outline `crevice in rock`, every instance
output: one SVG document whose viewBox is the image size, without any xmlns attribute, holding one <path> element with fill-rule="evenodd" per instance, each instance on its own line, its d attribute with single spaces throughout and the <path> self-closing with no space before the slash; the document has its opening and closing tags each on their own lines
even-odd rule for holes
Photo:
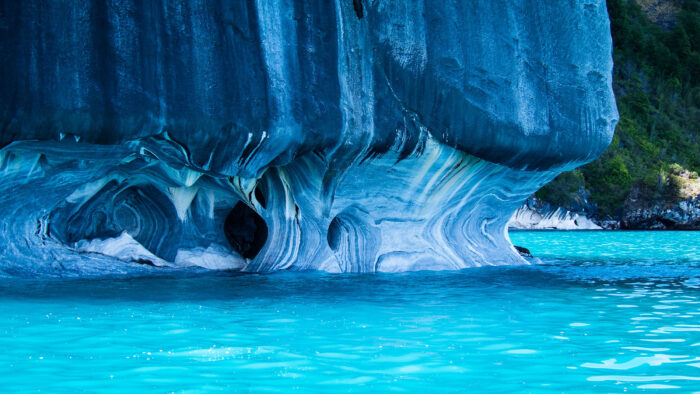
<svg viewBox="0 0 700 394">
<path fill-rule="evenodd" d="M 358 19 L 362 19 L 364 15 L 362 0 L 353 0 L 353 7 Z"/>
<path fill-rule="evenodd" d="M 259 253 L 267 241 L 268 231 L 267 225 L 262 217 L 246 204 L 242 202 L 238 202 L 230 212 L 226 218 L 224 225 L 224 231 L 226 238 L 235 251 L 245 258 L 252 259 Z"/>
<path fill-rule="evenodd" d="M 340 239 L 343 225 L 342 220 L 337 217 L 334 217 L 329 226 L 327 234 L 327 241 L 329 246 L 333 251 L 337 251 L 338 249 Z"/>
<path fill-rule="evenodd" d="M 264 184 L 260 182 L 255 188 L 254 192 L 255 198 L 262 207 L 262 208 L 266 208 L 266 200 L 265 196 L 266 192 L 265 190 L 266 188 Z"/>
</svg>

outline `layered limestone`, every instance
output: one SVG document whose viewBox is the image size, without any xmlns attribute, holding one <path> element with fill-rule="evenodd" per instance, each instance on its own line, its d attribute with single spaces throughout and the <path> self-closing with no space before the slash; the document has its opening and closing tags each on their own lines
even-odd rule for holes
<svg viewBox="0 0 700 394">
<path fill-rule="evenodd" d="M 283 269 L 318 269 L 335 272 L 357 272 L 450 269 L 484 265 L 525 263 L 508 242 L 506 223 L 527 197 L 558 173 L 596 158 L 608 144 L 618 117 L 611 88 L 611 43 L 605 1 L 452 2 L 339 0 L 334 1 L 144 2 L 129 0 L 100 4 L 67 0 L 47 3 L 10 2 L 1 6 L 0 53 L 6 61 L 0 62 L 0 93 L 3 229 L 3 271 L 9 275 L 25 273 L 79 275 L 186 266 L 266 272 Z"/>
</svg>

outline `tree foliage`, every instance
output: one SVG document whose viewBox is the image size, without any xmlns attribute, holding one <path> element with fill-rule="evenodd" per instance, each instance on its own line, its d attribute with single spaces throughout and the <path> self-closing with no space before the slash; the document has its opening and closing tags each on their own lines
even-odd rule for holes
<svg viewBox="0 0 700 394">
<path fill-rule="evenodd" d="M 669 31 L 652 24 L 634 0 L 607 0 L 610 17 L 614 59 L 613 84 L 620 115 L 613 142 L 601 158 L 581 168 L 579 177 L 561 176 L 538 192 L 538 196 L 553 203 L 566 206 L 568 202 L 565 194 L 556 191 L 584 188 L 590 191 L 591 199 L 599 208 L 598 215 L 615 215 L 633 188 L 641 190 L 646 199 L 671 199 L 675 186 L 668 175 L 674 163 L 696 173 L 700 167 L 700 0 L 687 0 L 673 2 L 678 11 L 676 25 Z M 575 187 L 571 185 L 572 179 L 580 179 L 580 184 Z"/>
</svg>

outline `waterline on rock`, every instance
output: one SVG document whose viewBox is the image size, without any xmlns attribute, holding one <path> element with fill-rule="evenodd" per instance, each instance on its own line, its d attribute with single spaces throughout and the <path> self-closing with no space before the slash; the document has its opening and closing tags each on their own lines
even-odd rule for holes
<svg viewBox="0 0 700 394">
<path fill-rule="evenodd" d="M 3 149 L 5 182 L 4 209 L 8 224 L 3 235 L 10 246 L 5 254 L 10 262 L 23 258 L 23 266 L 7 267 L 6 272 L 64 276 L 131 271 L 134 263 L 173 268 L 194 265 L 208 268 L 266 272 L 283 269 L 358 272 L 457 269 L 476 266 L 526 263 L 511 246 L 506 232 L 507 217 L 535 190 L 556 175 L 556 171 L 517 170 L 477 158 L 444 145 L 426 135 L 419 148 L 403 158 L 399 149 L 376 155 L 345 169 L 329 196 L 322 191 L 327 169 L 325 158 L 317 152 L 303 156 L 286 165 L 268 169 L 257 179 L 215 174 L 198 169 L 151 140 L 133 141 L 126 145 L 107 147 L 76 143 L 16 142 Z"/>
</svg>

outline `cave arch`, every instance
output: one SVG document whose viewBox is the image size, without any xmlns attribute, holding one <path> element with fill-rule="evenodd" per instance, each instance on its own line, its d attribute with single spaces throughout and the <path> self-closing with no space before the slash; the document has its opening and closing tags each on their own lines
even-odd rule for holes
<svg viewBox="0 0 700 394">
<path fill-rule="evenodd" d="M 262 217 L 245 203 L 239 201 L 228 214 L 224 222 L 224 232 L 227 240 L 234 250 L 244 257 L 252 260 L 260 251 L 267 241 L 268 231 L 267 225 Z"/>
<path fill-rule="evenodd" d="M 147 183 L 131 184 L 112 180 L 108 182 L 98 191 L 84 201 L 65 201 L 49 213 L 50 230 L 49 235 L 54 239 L 65 244 L 72 245 L 82 240 L 114 238 L 125 232 L 146 249 L 157 256 L 170 261 L 175 259 L 184 228 L 178 220 L 176 211 L 170 199 L 155 185 Z"/>
<path fill-rule="evenodd" d="M 355 206 L 345 209 L 332 219 L 327 230 L 326 238 L 329 246 L 335 255 L 342 272 L 375 272 L 375 264 L 381 243 L 381 237 L 380 230 L 373 224 L 368 212 Z"/>
</svg>

